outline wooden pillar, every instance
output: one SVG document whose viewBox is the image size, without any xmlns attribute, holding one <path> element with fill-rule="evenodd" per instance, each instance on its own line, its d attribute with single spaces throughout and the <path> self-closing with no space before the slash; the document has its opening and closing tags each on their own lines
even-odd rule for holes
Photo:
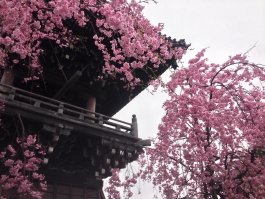
<svg viewBox="0 0 265 199">
<path fill-rule="evenodd" d="M 4 84 L 12 86 L 14 81 L 15 76 L 14 74 L 14 70 L 10 68 L 6 68 L 4 71 L 3 75 L 1 79 L 1 83 Z"/>
<path fill-rule="evenodd" d="M 12 86 L 14 81 L 15 76 L 14 69 L 10 68 L 6 68 L 4 71 L 4 72 L 1 79 L 1 83 L 7 85 Z M 9 88 L 4 86 L 0 86 L 0 90 L 4 92 L 7 92 L 11 89 Z M 4 98 L 8 96 L 6 95 L 0 94 L 0 97 L 4 97 Z"/>
<path fill-rule="evenodd" d="M 138 125 L 136 115 L 133 115 L 132 118 L 132 135 L 133 135 L 138 138 Z"/>
<path fill-rule="evenodd" d="M 90 96 L 88 99 L 87 103 L 86 104 L 86 109 L 91 112 L 88 112 L 87 114 L 92 117 L 96 117 L 95 116 L 94 112 L 96 111 L 96 97 L 94 96 Z M 89 121 L 93 122 L 95 121 L 91 120 Z M 91 113 L 92 112 L 94 113 Z"/>
</svg>

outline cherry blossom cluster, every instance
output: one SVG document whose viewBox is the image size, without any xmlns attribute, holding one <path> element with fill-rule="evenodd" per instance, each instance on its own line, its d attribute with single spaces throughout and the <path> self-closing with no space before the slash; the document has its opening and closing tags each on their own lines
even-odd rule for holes
<svg viewBox="0 0 265 199">
<path fill-rule="evenodd" d="M 180 48 L 173 48 L 170 41 L 166 40 L 165 36 L 161 36 L 159 33 L 163 28 L 163 24 L 160 24 L 156 27 L 151 25 L 149 21 L 143 16 L 142 11 L 144 7 L 133 0 L 129 2 L 122 0 L 116 0 L 103 6 L 98 10 L 102 17 L 102 19 L 97 19 L 96 24 L 100 31 L 105 37 L 99 37 L 95 34 L 94 38 L 99 49 L 101 49 L 104 55 L 105 63 L 103 70 L 110 74 L 116 74 L 114 73 L 124 74 L 124 78 L 121 79 L 128 81 L 132 87 L 136 85 L 140 82 L 140 79 L 135 77 L 132 73 L 138 68 L 143 68 L 150 61 L 154 68 L 158 68 L 160 65 L 165 64 L 166 60 L 171 59 L 173 56 L 176 60 L 181 58 L 184 51 Z M 102 42 L 107 37 L 111 45 L 111 53 L 108 49 Z M 118 64 L 122 65 L 120 68 L 114 67 Z M 119 34 L 118 38 L 114 37 Z"/>
<path fill-rule="evenodd" d="M 34 187 L 33 182 L 38 182 L 42 190 L 46 190 L 46 183 L 44 180 L 44 175 L 38 173 L 39 167 L 43 160 L 37 156 L 45 155 L 45 152 L 41 145 L 36 143 L 36 135 L 29 135 L 25 140 L 17 138 L 17 142 L 19 147 L 16 150 L 12 145 L 8 145 L 5 150 L 0 153 L 0 159 L 4 162 L 4 166 L 7 174 L 2 174 L 0 178 L 0 183 L 3 190 L 15 189 L 19 195 L 30 196 L 33 198 L 42 199 L 40 190 Z M 22 153 L 23 158 L 17 158 L 20 157 L 20 153 Z M 2 196 L 1 199 L 5 199 Z"/>
<path fill-rule="evenodd" d="M 112 175 L 110 179 L 109 180 L 109 186 L 107 186 L 105 190 L 108 194 L 107 198 L 108 197 L 110 199 L 121 199 L 120 190 L 117 190 L 123 188 L 123 197 L 121 198 L 128 199 L 133 196 L 133 194 L 131 190 L 131 186 L 132 188 L 137 182 L 139 175 L 132 172 L 131 171 L 131 170 L 127 168 L 126 174 L 123 180 L 120 177 L 120 173 L 121 173 L 119 169 L 112 169 L 111 171 Z"/>
<path fill-rule="evenodd" d="M 120 188 L 122 184 L 120 178 L 119 173 L 120 175 L 120 170 L 118 169 L 113 169 L 111 170 L 112 176 L 109 180 L 109 185 L 111 185 L 107 187 L 105 191 L 108 193 L 108 198 L 111 199 L 109 198 L 113 198 L 117 199 L 120 198 L 120 191 L 119 193 L 118 188 Z"/>
<path fill-rule="evenodd" d="M 73 44 L 79 39 L 73 35 L 71 30 L 63 23 L 67 20 L 74 20 L 80 27 L 85 28 L 87 24 L 95 23 L 91 25 L 97 30 L 93 38 L 87 38 L 94 40 L 95 44 L 104 56 L 105 65 L 104 63 L 102 74 L 107 73 L 114 77 L 120 73 L 122 80 L 128 82 L 128 86 L 133 87 L 141 81 L 134 73 L 135 69 L 142 68 L 151 63 L 152 67 L 156 68 L 164 64 L 166 60 L 171 58 L 180 59 L 184 51 L 180 48 L 172 47 L 172 42 L 159 34 L 163 27 L 163 25 L 154 26 L 143 16 L 142 11 L 144 7 L 134 0 L 129 3 L 125 0 L 98 1 L 94 0 L 77 1 L 75 0 L 53 0 L 49 1 L 43 0 L 34 0 L 16 1 L 0 0 L 0 30 L 1 34 L 0 39 L 0 67 L 12 67 L 17 64 L 28 65 L 29 70 L 42 72 L 42 67 L 38 57 L 44 52 L 41 46 L 42 40 L 50 40 L 54 41 L 62 48 L 66 48 Z M 37 76 L 31 76 L 26 81 L 39 78 Z"/>
<path fill-rule="evenodd" d="M 186 196 L 197 198 L 221 199 L 232 198 L 238 199 L 247 198 L 265 198 L 265 150 L 264 146 L 265 140 L 265 89 L 264 85 L 265 75 L 264 66 L 251 63 L 244 54 L 231 57 L 224 64 L 209 64 L 208 59 L 204 57 L 206 49 L 202 49 L 195 58 L 190 60 L 188 66 L 172 73 L 171 79 L 165 86 L 170 99 L 164 103 L 165 114 L 159 127 L 159 132 L 153 147 L 146 150 L 146 157 L 140 159 L 140 171 L 135 175 L 144 180 L 149 180 L 168 198 L 180 198 Z"/>
</svg>

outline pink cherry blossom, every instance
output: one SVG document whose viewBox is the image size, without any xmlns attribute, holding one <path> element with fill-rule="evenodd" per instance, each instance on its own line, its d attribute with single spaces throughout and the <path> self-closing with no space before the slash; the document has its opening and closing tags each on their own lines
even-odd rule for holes
<svg viewBox="0 0 265 199">
<path fill-rule="evenodd" d="M 0 158 L 4 158 L 6 154 L 6 152 L 1 152 L 0 154 Z"/>
<path fill-rule="evenodd" d="M 33 198 L 37 198 L 41 199 L 41 191 L 34 188 L 33 183 L 29 180 L 33 178 L 38 180 L 41 184 L 42 190 L 46 190 L 46 183 L 42 174 L 38 174 L 37 170 L 42 162 L 42 158 L 36 157 L 36 151 L 38 155 L 43 151 L 44 151 L 41 145 L 36 143 L 36 135 L 29 135 L 26 139 L 18 138 L 16 140 L 20 147 L 16 148 L 16 150 L 10 145 L 8 145 L 5 151 L 1 152 L 1 160 L 5 163 L 2 165 L 8 168 L 8 175 L 1 175 L 0 182 L 3 189 L 7 190 L 12 188 L 16 188 L 18 193 L 22 195 L 27 195 Z M 24 151 L 22 160 L 17 158 L 16 154 L 20 154 L 22 150 Z M 33 152 L 32 149 L 36 149 Z"/>
<path fill-rule="evenodd" d="M 15 152 L 14 148 L 10 145 L 9 144 L 7 148 L 10 153 L 11 151 L 11 156 L 15 156 L 16 154 L 16 150 Z"/>
<path fill-rule="evenodd" d="M 70 27 L 66 26 L 64 22 L 67 20 L 74 20 L 81 28 L 85 28 L 92 23 L 93 27 L 97 29 L 93 38 L 87 38 L 93 41 L 104 58 L 104 63 L 102 67 L 102 72 L 107 72 L 113 78 L 120 77 L 116 80 L 122 80 L 128 85 L 138 86 L 138 77 L 132 72 L 136 69 L 145 69 L 148 63 L 154 64 L 148 69 L 151 70 L 160 67 L 169 59 L 180 59 L 185 52 L 180 48 L 172 47 L 172 41 L 167 40 L 165 36 L 159 35 L 163 28 L 163 24 L 153 25 L 143 16 L 142 12 L 144 8 L 143 4 L 138 3 L 134 0 L 128 2 L 124 0 L 98 1 L 90 0 L 81 1 L 63 0 L 52 0 L 48 2 L 43 0 L 33 1 L 29 0 L 23 1 L 12 1 L 0 0 L 1 7 L 0 8 L 0 28 L 1 33 L 0 40 L 0 68 L 10 67 L 14 64 L 18 65 L 25 62 L 29 62 L 30 71 L 39 71 L 36 73 L 41 73 L 43 67 L 38 59 L 44 51 L 41 44 L 45 40 L 55 41 L 59 48 L 69 48 L 69 44 L 74 45 L 79 40 L 78 36 L 74 35 Z M 35 80 L 32 76 L 24 78 L 24 82 Z M 132 62 L 127 61 L 129 65 L 124 67 L 123 63 L 126 58 Z M 10 54 L 17 54 L 16 58 L 10 57 Z"/>
<path fill-rule="evenodd" d="M 136 179 L 152 182 L 163 195 L 168 198 L 181 198 L 188 194 L 192 198 L 224 199 L 229 198 L 237 199 L 250 198 L 264 198 L 265 168 L 264 144 L 265 140 L 265 88 L 262 83 L 265 79 L 265 69 L 263 65 L 258 65 L 250 62 L 245 55 L 238 55 L 232 56 L 222 64 L 210 64 L 204 56 L 206 49 L 202 49 L 195 58 L 190 60 L 187 66 L 173 72 L 170 81 L 166 84 L 159 80 L 149 82 L 156 87 L 161 84 L 169 96 L 168 100 L 164 102 L 165 115 L 162 119 L 157 137 L 153 142 L 153 148 L 146 148 L 146 154 L 139 159 L 139 171 L 125 176 L 125 181 L 121 180 L 116 172 L 110 179 L 110 186 L 105 190 L 116 194 L 115 185 L 124 187 L 128 199 L 131 195 L 130 186 L 137 183 Z M 120 198 L 120 195 L 110 195 L 109 198 Z"/>
<path fill-rule="evenodd" d="M 4 164 L 6 167 L 10 167 L 13 166 L 14 160 L 10 159 L 7 159 Z"/>
</svg>

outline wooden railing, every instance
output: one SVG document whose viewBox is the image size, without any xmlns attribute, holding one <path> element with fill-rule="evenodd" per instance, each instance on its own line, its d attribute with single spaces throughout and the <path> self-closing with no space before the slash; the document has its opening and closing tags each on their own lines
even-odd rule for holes
<svg viewBox="0 0 265 199">
<path fill-rule="evenodd" d="M 60 116 L 64 118 L 69 118 L 84 121 L 94 125 L 100 126 L 129 134 L 136 137 L 138 136 L 137 123 L 135 116 L 133 116 L 132 123 L 128 123 L 105 115 L 90 111 L 86 109 L 82 108 L 56 100 L 43 96 L 23 90 L 18 88 L 6 85 L 0 83 L 0 101 L 5 102 L 5 101 L 10 102 L 14 102 L 17 104 L 25 104 L 37 109 L 41 110 L 45 110 L 47 113 L 51 113 Z"/>
</svg>

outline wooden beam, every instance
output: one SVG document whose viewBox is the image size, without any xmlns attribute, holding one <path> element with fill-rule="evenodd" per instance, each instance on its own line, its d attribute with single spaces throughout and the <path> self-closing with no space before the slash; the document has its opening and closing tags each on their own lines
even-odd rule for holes
<svg viewBox="0 0 265 199">
<path fill-rule="evenodd" d="M 82 73 L 81 71 L 76 71 L 76 72 L 67 82 L 54 97 L 54 99 L 59 100 L 69 89 L 70 88 L 71 88 L 76 81 L 81 77 Z"/>
</svg>

